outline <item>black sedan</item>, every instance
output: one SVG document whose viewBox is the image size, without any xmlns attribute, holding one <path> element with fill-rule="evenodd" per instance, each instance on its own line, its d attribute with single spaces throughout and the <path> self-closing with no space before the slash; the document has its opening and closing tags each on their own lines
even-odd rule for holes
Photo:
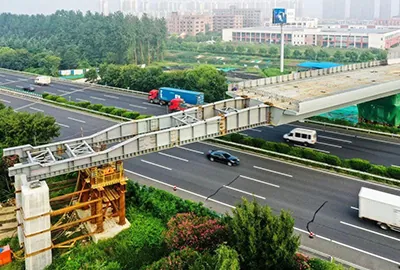
<svg viewBox="0 0 400 270">
<path fill-rule="evenodd" d="M 207 157 L 210 161 L 214 162 L 214 161 L 223 163 L 229 165 L 227 166 L 232 166 L 239 165 L 240 161 L 237 157 L 230 154 L 224 151 L 218 150 L 210 150 L 207 155 Z"/>
<path fill-rule="evenodd" d="M 34 92 L 35 90 L 35 88 L 34 87 L 29 85 L 30 86 L 25 86 L 24 85 L 23 90 L 31 92 Z"/>
</svg>

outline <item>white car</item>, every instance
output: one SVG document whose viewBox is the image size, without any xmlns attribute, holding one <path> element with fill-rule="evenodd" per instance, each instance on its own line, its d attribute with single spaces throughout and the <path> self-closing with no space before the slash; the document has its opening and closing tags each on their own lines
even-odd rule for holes
<svg viewBox="0 0 400 270">
<path fill-rule="evenodd" d="M 283 135 L 284 140 L 287 142 L 291 142 L 300 143 L 304 145 L 314 145 L 317 141 L 317 133 L 315 130 L 311 130 L 300 128 L 295 128 L 290 132 L 286 134 Z"/>
</svg>

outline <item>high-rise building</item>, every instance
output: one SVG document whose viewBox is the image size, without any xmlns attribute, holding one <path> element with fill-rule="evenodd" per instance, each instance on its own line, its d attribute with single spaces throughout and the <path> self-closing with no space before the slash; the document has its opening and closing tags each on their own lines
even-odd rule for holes
<svg viewBox="0 0 400 270">
<path fill-rule="evenodd" d="M 328 0 L 324 0 L 323 3 L 323 14 L 322 18 L 325 19 L 343 19 L 345 18 L 346 4 L 346 0 L 334 0 L 336 1 Z"/>
<path fill-rule="evenodd" d="M 239 9 L 234 6 L 232 6 L 228 9 L 215 9 L 213 10 L 213 14 L 218 16 L 223 15 L 229 15 L 233 16 L 235 15 L 239 15 L 243 16 L 243 27 L 256 27 L 261 25 L 262 24 L 261 15 L 261 10 L 257 9 L 255 9 L 243 8 Z"/>
<path fill-rule="evenodd" d="M 213 31 L 218 32 L 223 30 L 221 29 L 228 29 L 232 28 L 236 29 L 243 28 L 243 16 L 241 15 L 214 15 L 213 18 Z"/>
<path fill-rule="evenodd" d="M 195 14 L 187 15 L 181 15 L 176 12 L 172 12 L 171 16 L 167 18 L 167 24 L 168 32 L 174 34 L 180 34 L 191 35 L 193 36 L 199 33 L 205 33 L 208 28 L 211 32 L 213 29 L 212 23 L 213 25 L 212 17 L 208 15 Z"/>
<path fill-rule="evenodd" d="M 375 1 L 373 0 L 351 0 L 350 5 L 350 19 L 354 19 L 371 20 L 374 18 L 375 6 Z"/>
<path fill-rule="evenodd" d="M 100 0 L 100 13 L 104 15 L 104 16 L 108 16 L 109 14 L 109 5 L 108 0 Z"/>
<path fill-rule="evenodd" d="M 130 14 L 136 14 L 138 8 L 137 5 L 137 1 L 135 0 L 121 0 L 120 3 L 120 11 L 125 14 L 129 13 Z"/>
<path fill-rule="evenodd" d="M 390 19 L 391 17 L 391 7 L 392 1 L 390 0 L 380 0 L 379 17 L 379 19 Z"/>
</svg>

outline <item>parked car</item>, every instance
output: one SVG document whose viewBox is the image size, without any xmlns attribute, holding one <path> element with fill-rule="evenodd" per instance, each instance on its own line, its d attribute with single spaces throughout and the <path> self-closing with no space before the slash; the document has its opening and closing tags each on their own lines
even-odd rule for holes
<svg viewBox="0 0 400 270">
<path fill-rule="evenodd" d="M 290 132 L 286 134 L 283 135 L 284 141 L 289 142 L 300 143 L 306 146 L 306 145 L 310 144 L 311 145 L 315 144 L 317 141 L 317 133 L 315 130 L 311 130 L 300 128 L 295 128 Z"/>
<path fill-rule="evenodd" d="M 214 161 L 226 164 L 229 166 L 235 166 L 239 165 L 240 161 L 236 156 L 231 155 L 231 154 L 221 150 L 210 150 L 207 155 L 207 157 L 210 161 L 214 162 Z"/>
<path fill-rule="evenodd" d="M 25 86 L 24 85 L 23 90 L 31 92 L 34 92 L 35 90 L 35 88 L 33 86 L 29 85 L 30 86 Z"/>
</svg>

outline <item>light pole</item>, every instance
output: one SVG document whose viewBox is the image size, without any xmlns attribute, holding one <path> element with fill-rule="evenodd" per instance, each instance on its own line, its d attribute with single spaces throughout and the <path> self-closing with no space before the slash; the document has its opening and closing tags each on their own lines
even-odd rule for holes
<svg viewBox="0 0 400 270">
<path fill-rule="evenodd" d="M 284 71 L 284 36 L 283 27 L 283 23 L 279 24 L 281 25 L 281 47 L 280 64 L 280 72 L 283 73 Z"/>
<path fill-rule="evenodd" d="M 275 24 L 280 24 L 281 28 L 281 48 L 280 67 L 280 72 L 283 73 L 284 69 L 284 37 L 283 26 L 287 21 L 286 10 L 283 8 L 274 8 L 273 11 L 273 19 L 272 23 Z"/>
</svg>

